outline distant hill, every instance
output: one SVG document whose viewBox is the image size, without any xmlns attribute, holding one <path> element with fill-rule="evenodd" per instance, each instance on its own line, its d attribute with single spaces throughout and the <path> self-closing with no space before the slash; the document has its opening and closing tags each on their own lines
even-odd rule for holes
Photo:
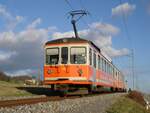
<svg viewBox="0 0 150 113">
<path fill-rule="evenodd" d="M 25 75 L 15 76 L 10 76 L 1 71 L 0 72 L 0 80 L 3 81 L 8 81 L 6 82 L 14 80 L 12 81 L 23 81 L 28 80 L 33 78 L 29 75 Z"/>
<path fill-rule="evenodd" d="M 3 81 L 9 81 L 11 77 L 10 77 L 4 73 L 5 72 L 0 71 L 0 80 Z"/>
<path fill-rule="evenodd" d="M 28 75 L 21 75 L 23 76 L 19 75 L 21 76 L 15 76 L 10 79 L 18 81 L 23 81 L 27 80 L 32 79 L 32 77 Z"/>
</svg>

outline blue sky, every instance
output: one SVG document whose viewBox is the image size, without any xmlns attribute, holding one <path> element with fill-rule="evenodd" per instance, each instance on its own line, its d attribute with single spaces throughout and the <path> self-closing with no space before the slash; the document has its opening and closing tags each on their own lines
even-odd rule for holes
<svg viewBox="0 0 150 113">
<path fill-rule="evenodd" d="M 45 41 L 65 36 L 73 36 L 72 27 L 70 23 L 70 18 L 68 18 L 68 12 L 72 10 L 81 9 L 85 9 L 89 11 L 91 15 L 83 17 L 77 24 L 77 27 L 79 31 L 80 36 L 84 38 L 91 39 L 103 49 L 108 55 L 112 57 L 114 63 L 125 73 L 128 80 L 129 87 L 131 87 L 132 82 L 131 78 L 131 72 L 129 71 L 131 60 L 126 56 L 131 53 L 130 49 L 134 49 L 135 72 L 135 76 L 137 76 L 137 81 L 139 89 L 146 92 L 150 92 L 150 59 L 150 51 L 149 53 L 150 46 L 149 44 L 150 40 L 149 35 L 150 37 L 150 1 L 138 0 L 84 0 L 19 0 L 0 0 L 0 69 L 12 75 L 29 73 L 35 75 L 37 74 L 37 70 L 42 68 L 43 62 L 43 52 L 42 48 Z M 71 6 L 67 5 L 67 1 L 69 2 Z"/>
</svg>

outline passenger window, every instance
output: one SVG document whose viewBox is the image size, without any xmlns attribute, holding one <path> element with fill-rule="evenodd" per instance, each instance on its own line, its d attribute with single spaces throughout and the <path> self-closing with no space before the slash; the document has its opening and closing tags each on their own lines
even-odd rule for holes
<svg viewBox="0 0 150 113">
<path fill-rule="evenodd" d="M 115 71 L 113 67 L 113 76 L 115 79 Z"/>
<path fill-rule="evenodd" d="M 98 54 L 98 69 L 100 69 L 100 64 L 101 66 L 100 61 L 100 56 Z"/>
<path fill-rule="evenodd" d="M 102 57 L 100 57 L 100 69 L 102 69 Z"/>
<path fill-rule="evenodd" d="M 104 61 L 102 57 L 102 71 L 104 71 Z"/>
<path fill-rule="evenodd" d="M 105 72 L 107 71 L 107 67 L 106 60 L 104 60 Z"/>
<path fill-rule="evenodd" d="M 93 60 L 94 66 L 96 69 L 96 56 L 95 51 L 93 57 L 95 58 Z"/>
<path fill-rule="evenodd" d="M 61 63 L 63 64 L 67 64 L 68 60 L 68 48 L 66 47 L 62 47 L 61 50 Z"/>
<path fill-rule="evenodd" d="M 91 66 L 92 64 L 92 49 L 90 49 L 89 52 L 89 60 Z"/>
<path fill-rule="evenodd" d="M 110 66 L 108 62 L 108 66 L 107 73 L 110 74 Z"/>
</svg>

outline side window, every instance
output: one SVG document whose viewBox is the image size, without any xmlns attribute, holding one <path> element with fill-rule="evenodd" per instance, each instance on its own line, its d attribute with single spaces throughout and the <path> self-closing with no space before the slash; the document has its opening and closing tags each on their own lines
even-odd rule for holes
<svg viewBox="0 0 150 113">
<path fill-rule="evenodd" d="M 63 64 L 67 64 L 68 60 L 68 48 L 66 47 L 62 47 L 61 50 L 61 63 Z"/>
<path fill-rule="evenodd" d="M 108 73 L 108 64 L 106 60 L 106 73 Z"/>
<path fill-rule="evenodd" d="M 106 60 L 104 60 L 105 72 L 107 71 L 107 67 Z"/>
<path fill-rule="evenodd" d="M 111 64 L 111 75 L 113 75 L 113 68 Z"/>
<path fill-rule="evenodd" d="M 94 59 L 93 57 L 93 62 L 95 69 L 96 67 L 96 55 L 94 51 L 93 55 Z"/>
<path fill-rule="evenodd" d="M 100 60 L 100 56 L 98 54 L 98 69 L 100 69 L 100 64 L 101 66 Z"/>
<path fill-rule="evenodd" d="M 92 49 L 90 49 L 89 52 L 89 60 L 91 66 L 92 64 Z"/>
<path fill-rule="evenodd" d="M 102 57 L 100 57 L 100 68 L 102 71 Z"/>
<path fill-rule="evenodd" d="M 118 74 L 116 69 L 116 78 L 118 81 Z"/>
<path fill-rule="evenodd" d="M 109 68 L 108 73 L 111 74 L 111 68 L 110 64 L 108 64 Z"/>
<path fill-rule="evenodd" d="M 104 71 L 104 59 L 102 57 L 102 71 Z"/>
<path fill-rule="evenodd" d="M 113 66 L 113 76 L 115 79 L 115 71 Z"/>
</svg>

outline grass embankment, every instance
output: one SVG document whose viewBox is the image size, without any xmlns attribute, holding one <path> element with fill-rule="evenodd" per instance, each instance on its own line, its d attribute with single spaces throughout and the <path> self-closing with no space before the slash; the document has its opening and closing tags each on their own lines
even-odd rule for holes
<svg viewBox="0 0 150 113">
<path fill-rule="evenodd" d="M 12 81 L 13 82 L 10 82 L 0 81 L 0 97 L 4 96 L 2 97 L 7 96 L 27 96 L 32 95 L 32 94 L 24 90 L 17 89 L 17 87 L 23 86 L 23 83 L 16 83 Z"/>
<path fill-rule="evenodd" d="M 136 93 L 133 94 L 129 93 L 128 95 L 124 97 L 120 97 L 116 103 L 110 108 L 107 110 L 107 113 L 150 113 L 150 111 L 148 111 L 145 109 L 144 100 L 142 96 L 141 97 L 139 93 L 134 94 Z"/>
</svg>

